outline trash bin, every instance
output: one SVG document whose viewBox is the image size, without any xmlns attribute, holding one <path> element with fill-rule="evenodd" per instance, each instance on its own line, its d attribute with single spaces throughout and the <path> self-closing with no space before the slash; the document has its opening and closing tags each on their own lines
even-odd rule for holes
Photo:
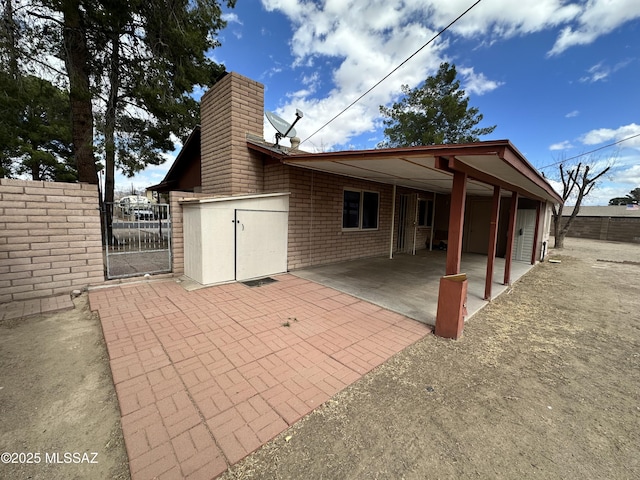
<svg viewBox="0 0 640 480">
<path fill-rule="evenodd" d="M 464 318 L 467 313 L 466 307 L 467 299 L 467 289 L 468 283 L 466 274 L 455 274 L 441 277 L 439 288 L 438 303 L 435 330 L 435 335 L 445 338 L 458 339 L 462 334 L 464 323 Z"/>
</svg>

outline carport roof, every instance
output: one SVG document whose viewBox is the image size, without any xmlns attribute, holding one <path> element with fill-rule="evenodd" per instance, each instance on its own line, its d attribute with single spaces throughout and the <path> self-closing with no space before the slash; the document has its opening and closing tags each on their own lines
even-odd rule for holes
<svg viewBox="0 0 640 480">
<path fill-rule="evenodd" d="M 468 174 L 467 193 L 471 195 L 488 196 L 493 194 L 493 186 L 500 186 L 505 191 L 515 191 L 529 198 L 560 203 L 561 197 L 546 180 L 508 140 L 489 141 L 466 144 L 434 145 L 383 149 L 355 150 L 319 153 L 311 153 L 274 146 L 254 137 L 247 137 L 248 147 L 279 159 L 283 164 L 324 172 L 440 193 L 449 193 L 452 187 L 454 171 L 460 171 Z"/>
</svg>

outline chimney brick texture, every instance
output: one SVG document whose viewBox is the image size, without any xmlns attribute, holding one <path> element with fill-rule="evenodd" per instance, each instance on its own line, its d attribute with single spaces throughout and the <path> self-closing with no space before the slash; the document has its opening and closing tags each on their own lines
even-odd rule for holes
<svg viewBox="0 0 640 480">
<path fill-rule="evenodd" d="M 258 155 L 247 148 L 245 135 L 249 133 L 263 137 L 264 85 L 231 71 L 202 96 L 201 103 L 201 131 L 202 193 L 210 195 L 231 195 L 263 192 L 263 162 Z"/>
</svg>

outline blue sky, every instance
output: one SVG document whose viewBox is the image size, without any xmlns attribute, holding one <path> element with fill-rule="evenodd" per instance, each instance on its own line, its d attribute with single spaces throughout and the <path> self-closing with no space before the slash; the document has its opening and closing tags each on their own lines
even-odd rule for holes
<svg viewBox="0 0 640 480">
<path fill-rule="evenodd" d="M 464 17 L 348 111 L 300 146 L 310 151 L 374 148 L 384 138 L 379 106 L 397 100 L 402 83 L 415 88 L 445 60 L 455 65 L 471 104 L 485 116 L 481 126 L 498 125 L 494 132 L 482 140 L 509 139 L 536 167 L 552 178 L 557 172 L 556 162 L 590 151 L 640 133 L 640 3 L 636 0 L 591 0 L 585 1 L 551 0 L 483 0 Z M 210 54 L 227 68 L 265 84 L 265 108 L 293 121 L 297 107 L 305 116 L 295 127 L 304 140 L 428 41 L 434 35 L 473 4 L 474 0 L 327 0 L 238 0 L 236 8 L 224 12 L 229 26 L 218 36 L 222 45 Z M 623 196 L 640 185 L 640 136 L 582 158 L 596 164 L 596 169 L 612 163 L 611 173 L 591 196 L 586 204 L 603 205 L 613 196 Z M 172 154 L 165 165 L 148 169 L 133 179 L 134 186 L 143 187 L 160 181 L 174 159 Z M 274 130 L 265 125 L 265 139 L 274 141 Z M 128 187 L 133 180 L 118 177 L 118 186 Z"/>
</svg>

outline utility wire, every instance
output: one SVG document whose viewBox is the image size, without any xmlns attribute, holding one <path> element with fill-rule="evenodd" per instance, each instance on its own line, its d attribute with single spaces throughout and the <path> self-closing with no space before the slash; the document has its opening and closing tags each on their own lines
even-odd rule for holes
<svg viewBox="0 0 640 480">
<path fill-rule="evenodd" d="M 483 0 L 478 0 L 468 8 L 454 20 L 441 30 L 417 50 L 385 76 L 371 87 L 345 108 L 310 135 L 300 142 L 302 144 L 317 134 L 362 99 L 399 69 L 445 32 L 458 21 L 481 2 Z"/>
<path fill-rule="evenodd" d="M 557 162 L 552 163 L 539 168 L 541 170 L 549 167 L 558 165 L 577 158 L 588 155 L 593 153 L 616 145 L 627 141 L 637 137 L 640 137 L 640 133 L 624 138 L 620 140 L 586 152 L 567 158 L 561 160 Z"/>
</svg>

